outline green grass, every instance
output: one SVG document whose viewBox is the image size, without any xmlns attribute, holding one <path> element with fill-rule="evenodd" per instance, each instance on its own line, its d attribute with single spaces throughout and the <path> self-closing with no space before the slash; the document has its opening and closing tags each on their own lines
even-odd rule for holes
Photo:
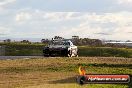
<svg viewBox="0 0 132 88">
<path fill-rule="evenodd" d="M 127 57 L 131 58 L 132 56 L 132 49 L 130 48 L 131 49 L 123 48 L 119 48 L 103 47 L 96 47 L 82 46 L 78 46 L 79 52 L 78 51 L 79 56 L 92 56 L 96 57 L 94 56 L 107 57 Z M 45 45 L 46 44 L 40 44 L 42 43 L 37 44 L 33 44 L 17 43 L 0 43 L 0 45 L 4 45 L 6 46 L 5 49 L 6 52 L 5 53 L 6 56 L 30 56 L 34 55 L 38 56 L 43 55 L 43 49 Z"/>
<path fill-rule="evenodd" d="M 79 56 L 98 56 L 111 57 L 111 56 L 114 57 L 112 56 L 117 57 L 132 57 L 132 49 L 122 48 L 118 48 L 104 47 L 93 47 L 83 46 L 81 47 L 82 46 L 78 47 L 79 49 Z"/>
<path fill-rule="evenodd" d="M 46 45 L 44 44 L 39 43 L 41 44 L 34 44 L 36 43 L 31 44 L 21 43 L 0 43 L 0 45 L 4 45 L 5 47 L 5 52 L 6 50 L 5 55 L 8 56 L 26 56 L 39 55 L 43 55 L 43 51 L 42 51 L 44 46 Z"/>
</svg>

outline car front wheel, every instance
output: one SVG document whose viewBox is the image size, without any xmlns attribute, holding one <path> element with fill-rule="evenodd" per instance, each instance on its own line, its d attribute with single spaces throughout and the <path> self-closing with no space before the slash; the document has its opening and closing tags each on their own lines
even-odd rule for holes
<svg viewBox="0 0 132 88">
<path fill-rule="evenodd" d="M 68 52 L 68 57 L 72 57 L 72 51 L 70 49 Z"/>
</svg>

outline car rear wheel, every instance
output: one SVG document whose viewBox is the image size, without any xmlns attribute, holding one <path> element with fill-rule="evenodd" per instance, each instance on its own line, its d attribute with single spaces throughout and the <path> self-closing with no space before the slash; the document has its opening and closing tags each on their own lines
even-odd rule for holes
<svg viewBox="0 0 132 88">
<path fill-rule="evenodd" d="M 44 51 L 44 57 L 49 57 L 50 55 L 50 51 L 48 49 Z"/>
<path fill-rule="evenodd" d="M 44 57 L 49 57 L 49 55 L 44 55 Z"/>
</svg>

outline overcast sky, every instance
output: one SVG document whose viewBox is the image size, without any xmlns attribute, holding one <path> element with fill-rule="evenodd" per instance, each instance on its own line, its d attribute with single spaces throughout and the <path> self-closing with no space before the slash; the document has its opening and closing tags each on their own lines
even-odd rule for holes
<svg viewBox="0 0 132 88">
<path fill-rule="evenodd" d="M 13 38 L 50 38 L 56 35 L 61 36 L 65 38 L 71 38 L 72 35 L 77 35 L 81 37 L 96 38 L 100 39 L 125 40 L 132 40 L 132 0 L 0 0 L 0 38 L 4 37 Z"/>
</svg>

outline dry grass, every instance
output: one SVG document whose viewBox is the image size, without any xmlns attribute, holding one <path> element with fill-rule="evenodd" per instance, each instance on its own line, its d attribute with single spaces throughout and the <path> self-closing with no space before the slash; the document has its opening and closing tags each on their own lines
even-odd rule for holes
<svg viewBox="0 0 132 88">
<path fill-rule="evenodd" d="M 77 85 L 75 79 L 76 79 L 76 75 L 78 75 L 78 66 L 79 64 L 83 64 L 87 67 L 88 67 L 87 71 L 89 74 L 89 72 L 93 74 L 97 73 L 98 74 L 104 74 L 108 73 L 115 74 L 132 74 L 132 58 L 122 58 L 108 57 L 110 58 L 102 57 L 90 57 L 72 58 L 64 58 L 56 57 L 58 58 L 54 58 L 36 59 L 28 59 L 10 60 L 0 60 L 0 88 L 85 88 L 89 87 L 92 88 L 112 88 L 112 86 L 114 86 L 114 88 L 125 88 L 129 87 L 126 85 L 97 85 L 86 85 L 82 87 L 82 86 Z"/>
<path fill-rule="evenodd" d="M 37 65 L 44 66 L 51 65 L 54 64 L 52 65 L 64 64 L 62 65 L 67 64 L 72 64 L 85 63 L 89 64 L 90 63 L 96 63 L 100 64 L 104 63 L 111 64 L 132 64 L 132 58 L 115 57 L 87 57 L 71 58 L 63 58 L 59 57 L 55 58 L 51 57 L 52 58 L 37 59 L 33 58 L 35 59 L 24 59 L 8 60 L 1 60 L 0 63 L 0 67 L 18 67 L 33 66 Z"/>
<path fill-rule="evenodd" d="M 107 84 L 107 85 L 102 86 L 102 84 L 96 84 L 92 85 L 94 84 L 84 85 L 83 86 L 76 84 L 70 84 L 66 83 L 68 84 L 55 84 L 57 85 L 51 84 L 47 84 L 35 86 L 30 86 L 25 88 L 128 88 L 128 87 L 124 85 L 122 86 L 117 85 L 113 85 L 110 87 L 111 86 Z M 18 88 L 22 88 L 24 87 L 20 87 Z"/>
</svg>

